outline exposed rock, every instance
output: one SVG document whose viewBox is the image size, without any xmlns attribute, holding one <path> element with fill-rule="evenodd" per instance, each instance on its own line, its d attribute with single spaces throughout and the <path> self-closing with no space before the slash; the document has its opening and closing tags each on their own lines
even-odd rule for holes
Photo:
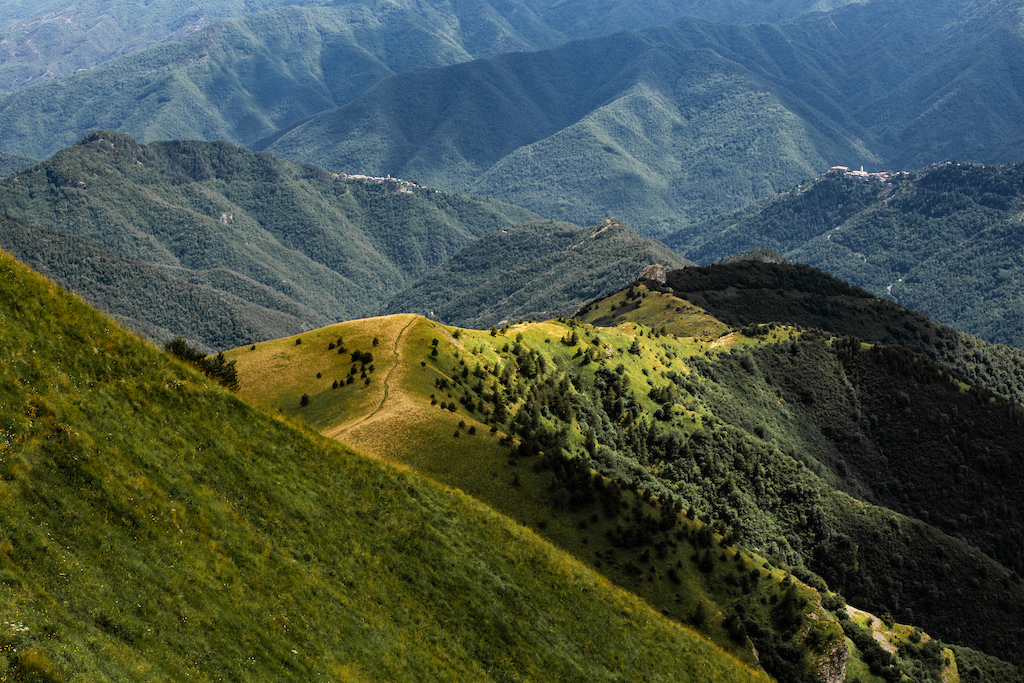
<svg viewBox="0 0 1024 683">
<path fill-rule="evenodd" d="M 845 639 L 838 641 L 830 651 L 811 658 L 815 664 L 817 680 L 823 683 L 843 683 L 846 678 L 846 665 L 850 655 Z"/>
<path fill-rule="evenodd" d="M 664 266 L 660 264 L 653 264 L 644 268 L 637 279 L 644 280 L 649 280 L 657 282 L 661 284 L 666 284 L 666 270 Z"/>
</svg>

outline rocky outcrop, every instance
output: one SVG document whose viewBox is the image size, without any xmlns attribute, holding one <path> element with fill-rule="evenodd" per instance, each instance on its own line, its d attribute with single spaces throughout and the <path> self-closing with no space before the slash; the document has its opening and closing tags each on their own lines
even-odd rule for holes
<svg viewBox="0 0 1024 683">
<path fill-rule="evenodd" d="M 843 683 L 846 678 L 846 667 L 850 654 L 845 639 L 841 639 L 828 651 L 812 657 L 816 670 L 816 679 L 822 683 Z"/>
<path fill-rule="evenodd" d="M 653 264 L 644 268 L 638 277 L 639 280 L 649 280 L 657 282 L 661 284 L 666 284 L 666 270 L 664 266 L 660 264 Z"/>
</svg>

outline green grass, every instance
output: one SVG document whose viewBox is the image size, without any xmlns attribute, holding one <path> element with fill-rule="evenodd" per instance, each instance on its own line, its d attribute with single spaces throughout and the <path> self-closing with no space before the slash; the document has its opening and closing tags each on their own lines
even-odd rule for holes
<svg viewBox="0 0 1024 683">
<path fill-rule="evenodd" d="M 457 400 L 479 380 L 489 388 L 505 366 L 516 367 L 511 351 L 517 344 L 541 351 L 549 367 L 568 367 L 579 350 L 593 348 L 603 359 L 609 351 L 628 377 L 639 383 L 650 366 L 687 372 L 686 357 L 669 360 L 668 353 L 702 354 L 708 346 L 697 340 L 639 335 L 647 330 L 633 323 L 602 329 L 555 320 L 541 323 L 522 323 L 491 332 L 446 327 L 419 317 L 393 316 L 344 323 L 303 335 L 299 346 L 293 337 L 228 351 L 226 357 L 237 362 L 244 395 L 259 404 L 299 417 L 329 436 L 379 457 L 395 460 L 465 492 L 534 530 L 679 622 L 692 623 L 715 642 L 749 662 L 757 661 L 750 640 L 732 637 L 725 623 L 737 609 L 767 629 L 772 629 L 772 608 L 785 592 L 784 571 L 760 568 L 766 559 L 744 550 L 742 563 L 733 560 L 737 548 L 714 546 L 712 566 L 700 570 L 699 559 L 708 552 L 699 540 L 703 523 L 686 519 L 681 510 L 672 512 L 674 532 L 656 535 L 658 553 L 651 554 L 656 542 L 624 550 L 608 537 L 632 517 L 609 511 L 598 501 L 568 504 L 557 478 L 544 465 L 543 457 L 515 458 L 500 438 L 515 432 L 475 407 L 470 409 Z M 340 337 L 360 349 L 376 335 L 374 384 L 382 373 L 391 376 L 387 401 L 365 400 L 365 388 L 311 389 L 306 407 L 296 401 L 303 386 L 315 386 L 315 372 L 322 372 L 321 387 L 331 378 L 322 368 L 337 366 L 343 374 L 350 361 L 335 361 L 327 345 Z M 829 651 L 827 644 L 840 642 L 838 625 L 820 609 L 817 593 L 802 585 L 806 628 L 790 636 L 800 643 L 809 637 L 812 624 L 819 624 L 823 634 L 815 636 L 820 651 Z M 626 489 L 621 508 L 655 520 L 665 514 L 659 506 Z M 682 411 L 694 427 L 714 418 L 709 413 Z M 508 410 L 512 414 L 526 402 L 513 397 L 509 389 Z M 739 592 L 756 566 L 762 578 Z M 583 442 L 580 424 L 569 425 L 573 440 Z M 581 339 L 575 347 L 563 343 L 575 329 Z M 441 408 L 446 403 L 458 403 L 455 413 Z M 644 397 L 648 414 L 658 406 Z M 633 341 L 638 341 L 639 353 L 627 352 Z"/>
<path fill-rule="evenodd" d="M 272 393 L 290 396 L 286 413 L 310 421 L 319 431 L 376 456 L 399 462 L 467 493 L 532 529 L 682 623 L 700 623 L 704 633 L 741 657 L 750 657 L 752 644 L 782 680 L 798 675 L 784 663 L 787 644 L 806 645 L 812 661 L 828 660 L 843 641 L 833 618 L 816 612 L 817 596 L 809 587 L 794 600 L 809 610 L 801 623 L 772 608 L 786 597 L 783 575 L 744 581 L 743 572 L 764 564 L 787 567 L 820 592 L 826 589 L 816 570 L 857 606 L 917 616 L 927 630 L 1008 656 L 1003 629 L 1016 630 L 1013 618 L 999 617 L 1000 604 L 1018 604 L 1021 589 L 1011 570 L 931 525 L 880 506 L 875 498 L 884 490 L 901 506 L 907 493 L 894 478 L 906 464 L 892 461 L 882 472 L 869 467 L 878 448 L 896 448 L 908 458 L 917 456 L 910 439 L 925 415 L 956 409 L 959 421 L 946 426 L 953 444 L 963 424 L 1002 419 L 993 434 L 1016 434 L 1014 410 L 995 398 L 981 404 L 941 367 L 895 348 L 847 342 L 781 325 L 750 326 L 747 334 L 731 330 L 695 305 L 645 286 L 636 285 L 589 305 L 583 315 L 608 327 L 567 319 L 520 323 L 488 331 L 453 328 L 420 317 L 396 316 L 349 322 L 304 336 L 301 348 L 288 338 L 235 350 L 244 392 L 273 409 Z M 325 344 L 344 332 L 345 339 L 377 340 L 389 390 L 387 400 L 363 400 L 367 389 L 320 389 L 304 408 L 295 401 L 333 359 Z M 690 506 L 721 535 L 727 533 L 726 562 L 699 544 L 700 525 L 681 514 Z M 289 389 L 287 377 L 268 377 L 260 359 L 277 355 L 301 383 Z M 939 600 L 962 572 L 980 580 L 955 587 L 972 595 L 970 604 Z M 858 417 L 884 412 L 895 421 L 906 413 L 913 424 L 893 428 Z M 911 676 L 925 663 L 927 653 L 910 653 L 899 664 Z M 744 624 L 751 639 L 729 632 L 736 613 L 764 632 Z M 942 470 L 913 478 L 917 486 L 939 486 Z M 922 405 L 890 406 L 899 394 L 913 391 Z M 623 489 L 617 504 L 605 500 L 607 486 Z M 495 418 L 497 387 L 508 415 Z M 978 525 L 971 537 L 987 543 L 988 528 Z M 655 520 L 672 518 L 670 528 L 654 530 Z M 736 538 L 745 561 L 733 566 Z M 799 630 L 819 618 L 823 631 Z M 928 503 L 936 514 L 946 514 L 939 500 Z M 949 455 L 937 444 L 931 460 Z M 850 449 L 853 433 L 863 449 Z M 978 469 L 977 482 L 991 476 Z M 304 348 L 314 338 L 316 352 Z"/>
<path fill-rule="evenodd" d="M 623 323 L 636 322 L 684 338 L 691 338 L 697 344 L 718 339 L 731 331 L 730 327 L 690 302 L 670 294 L 651 290 L 642 284 L 623 289 L 589 303 L 576 314 L 581 321 L 603 327 L 613 327 Z"/>
<path fill-rule="evenodd" d="M 263 414 L 134 337 L 8 257 L 0 254 L 0 504 L 5 522 L 0 532 L 0 663 L 8 677 L 43 680 L 199 679 L 384 680 L 766 680 L 690 631 L 672 623 L 572 558 L 463 494 L 359 456 L 292 423 Z"/>
</svg>

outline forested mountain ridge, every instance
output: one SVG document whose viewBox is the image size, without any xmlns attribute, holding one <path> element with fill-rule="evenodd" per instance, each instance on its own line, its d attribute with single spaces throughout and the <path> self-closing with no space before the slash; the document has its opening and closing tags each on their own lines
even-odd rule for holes
<svg viewBox="0 0 1024 683">
<path fill-rule="evenodd" d="M 729 263 L 718 263 L 703 267 L 672 271 L 667 274 L 667 284 L 675 294 L 701 307 L 732 326 L 740 328 L 779 322 L 823 330 L 833 335 L 855 337 L 867 342 L 900 346 L 942 364 L 971 384 L 999 394 L 1024 406 L 1024 351 L 1016 347 L 994 344 L 935 322 L 923 314 L 886 299 L 877 298 L 865 290 L 850 285 L 815 268 L 801 264 L 765 263 L 731 258 Z M 612 323 L 622 316 L 617 315 L 605 322 Z"/>
<path fill-rule="evenodd" d="M 285 329 L 291 333 L 337 320 L 377 314 L 388 298 L 479 235 L 537 217 L 518 207 L 441 192 L 394 180 L 351 179 L 223 143 L 169 142 L 142 145 L 122 134 L 98 131 L 46 161 L 0 181 L 0 211 L 19 221 L 4 223 L 3 245 L 113 314 L 146 323 L 140 331 L 184 337 L 207 348 L 224 348 L 260 339 L 251 334 Z M 127 291 L 147 291 L 156 296 L 146 302 L 124 299 Z M 223 307 L 216 304 L 218 291 L 226 294 Z M 126 278 L 144 277 L 125 286 Z M 57 244 L 67 252 L 54 253 Z M 164 288 L 173 282 L 188 284 Z"/>
<path fill-rule="evenodd" d="M 264 10 L 283 5 L 324 5 L 330 0 L 259 0 L 255 2 L 237 3 L 230 0 L 161 0 L 139 3 L 122 0 L 48 0 L 25 2 L 6 0 L 0 4 L 0 92 L 12 91 L 40 81 L 63 77 L 92 68 L 106 61 L 155 44 L 180 38 L 222 20 L 247 12 Z"/>
<path fill-rule="evenodd" d="M 120 130 L 145 142 L 162 139 L 221 139 L 247 146 L 317 113 L 346 103 L 364 89 L 390 75 L 417 66 L 439 66 L 507 52 L 551 48 L 573 38 L 659 24 L 689 14 L 728 21 L 777 20 L 843 4 L 848 0 L 789 0 L 770 4 L 733 0 L 710 5 L 699 0 L 647 0 L 624 4 L 609 0 L 598 2 L 554 2 L 547 0 L 414 2 L 410 0 L 323 1 L 232 3 L 214 0 L 157 0 L 142 7 L 131 1 L 59 3 L 30 17 L 20 16 L 0 39 L 0 91 L 38 82 L 0 100 L 0 149 L 43 158 L 98 128 Z M 143 51 L 137 47 L 181 36 Z M 51 84 L 40 81 L 59 76 L 69 76 Z"/>
<path fill-rule="evenodd" d="M 1024 263 L 1020 258 L 1024 227 L 1020 214 L 1024 206 L 1024 163 L 998 165 L 947 163 L 913 172 L 893 174 L 883 180 L 867 180 L 836 170 L 758 204 L 670 235 L 663 240 L 682 254 L 704 263 L 758 246 L 777 250 L 789 259 L 816 266 L 879 296 L 889 297 L 938 321 L 994 342 L 1024 346 L 1024 309 L 1019 304 L 1024 291 Z"/>
<path fill-rule="evenodd" d="M 990 347 L 989 376 L 1010 385 L 1016 401 L 993 396 L 982 371 L 976 384 L 967 381 L 957 369 L 980 362 L 982 349 L 967 347 L 960 360 L 947 353 L 946 366 L 897 346 L 866 345 L 854 338 L 839 339 L 809 331 L 791 338 L 777 307 L 768 317 L 756 317 L 743 328 L 743 336 L 758 343 L 728 346 L 690 359 L 690 374 L 676 383 L 676 393 L 653 386 L 650 395 L 661 403 L 662 419 L 672 423 L 671 407 L 697 397 L 718 420 L 737 429 L 730 442 L 724 435 L 690 439 L 681 461 L 647 441 L 631 448 L 664 480 L 687 475 L 687 455 L 721 441 L 732 453 L 755 453 L 755 443 L 781 449 L 829 485 L 863 502 L 897 510 L 914 521 L 891 522 L 905 541 L 927 527 L 941 535 L 956 536 L 976 550 L 951 552 L 948 541 L 929 540 L 908 556 L 886 541 L 883 549 L 871 547 L 889 534 L 858 525 L 827 496 L 819 499 L 824 517 L 819 528 L 780 534 L 792 544 L 795 538 L 826 545 L 798 551 L 818 573 L 851 602 L 881 612 L 889 610 L 949 641 L 967 643 L 1012 660 L 1017 656 L 1003 649 L 987 647 L 971 607 L 948 620 L 940 616 L 935 597 L 942 594 L 946 575 L 954 580 L 948 590 L 962 591 L 958 577 L 977 575 L 972 570 L 954 570 L 945 562 L 955 554 L 962 559 L 979 549 L 1002 565 L 1008 580 L 988 589 L 1005 598 L 1004 587 L 1017 583 L 1022 561 L 1021 538 L 1011 541 L 1003 534 L 1019 535 L 1020 507 L 1010 491 L 1021 485 L 1017 463 L 1024 454 L 1017 436 L 997 444 L 987 440 L 997 432 L 1005 435 L 1020 430 L 1024 359 L 1018 350 Z M 581 310 L 581 319 L 624 327 L 652 320 L 655 344 L 664 319 L 692 307 L 690 302 L 665 310 L 675 291 L 650 283 L 668 294 L 634 286 Z M 744 494 L 734 496 L 732 505 L 719 489 L 707 502 L 726 523 L 749 529 L 749 517 L 774 508 L 766 499 L 744 505 Z M 735 285 L 722 290 L 711 310 L 756 310 L 765 300 L 747 296 L 741 268 L 723 276 Z M 800 279 L 787 271 L 769 286 L 780 304 L 787 299 L 797 302 L 795 320 L 805 320 L 800 294 L 781 283 Z M 841 282 L 832 280 L 834 291 L 826 306 L 838 321 L 858 305 L 840 305 Z M 704 267 L 669 273 L 668 283 L 699 280 Z M 725 486 L 759 497 L 758 484 L 740 485 L 740 478 Z M 846 288 L 848 297 L 870 301 L 870 295 Z M 1003 608 L 986 596 L 993 619 Z M 860 318 L 867 321 L 888 316 L 883 310 Z M 855 314 L 848 320 L 847 335 L 859 324 Z M 945 329 L 949 346 L 955 349 L 954 331 Z M 909 339 L 936 333 L 923 328 Z M 648 435 L 659 432 L 657 414 Z M 933 551 L 940 560 L 936 565 L 927 556 Z M 999 628 L 993 637 L 1001 640 L 1006 634 Z M 683 496 L 690 490 L 675 482 Z M 870 340 L 870 328 L 858 335 Z M 912 325 L 912 316 L 899 321 Z"/>
<path fill-rule="evenodd" d="M 615 219 L 608 219 L 600 224 L 584 228 L 569 224 L 547 221 L 522 224 L 488 234 L 470 243 L 439 266 L 393 297 L 385 309 L 386 313 L 418 313 L 452 325 L 482 329 L 512 321 L 528 319 L 543 320 L 571 314 L 586 302 L 637 276 L 644 267 L 658 262 L 668 268 L 681 268 L 692 264 L 654 240 L 643 238 Z"/>
<path fill-rule="evenodd" d="M 221 269 L 205 272 L 165 267 L 98 246 L 79 238 L 32 226 L 0 215 L 0 246 L 37 271 L 50 277 L 66 289 L 82 296 L 93 306 L 133 330 L 158 343 L 180 337 L 206 351 L 228 348 L 244 339 L 256 340 L 288 334 L 311 326 L 330 323 L 331 319 L 286 295 Z M 233 286 L 241 291 L 241 295 L 226 291 Z"/>
<path fill-rule="evenodd" d="M 451 67 L 395 75 L 336 111 L 323 113 L 274 139 L 266 150 L 332 168 L 361 166 L 371 172 L 417 177 L 433 185 L 504 199 L 554 218 L 585 225 L 615 214 L 646 236 L 660 234 L 776 192 L 837 163 L 900 168 L 919 167 L 951 156 L 980 161 L 1010 161 L 1024 153 L 1024 101 L 1018 53 L 1024 39 L 1016 15 L 1018 3 L 984 2 L 962 3 L 901 0 L 855 5 L 774 25 L 737 26 L 692 20 L 575 42 L 544 52 L 502 56 Z"/>
</svg>

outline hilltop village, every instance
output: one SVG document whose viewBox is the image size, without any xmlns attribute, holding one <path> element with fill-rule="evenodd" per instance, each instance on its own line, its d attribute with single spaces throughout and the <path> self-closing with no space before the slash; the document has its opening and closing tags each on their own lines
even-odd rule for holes
<svg viewBox="0 0 1024 683">
<path fill-rule="evenodd" d="M 849 177 L 858 178 L 866 181 L 873 180 L 881 182 L 885 182 L 895 175 L 905 174 L 905 171 L 893 173 L 894 172 L 885 171 L 870 173 L 865 171 L 862 165 L 859 170 L 852 170 L 848 167 L 844 166 L 832 166 L 826 175 L 834 173 L 838 175 L 840 174 Z"/>
</svg>

